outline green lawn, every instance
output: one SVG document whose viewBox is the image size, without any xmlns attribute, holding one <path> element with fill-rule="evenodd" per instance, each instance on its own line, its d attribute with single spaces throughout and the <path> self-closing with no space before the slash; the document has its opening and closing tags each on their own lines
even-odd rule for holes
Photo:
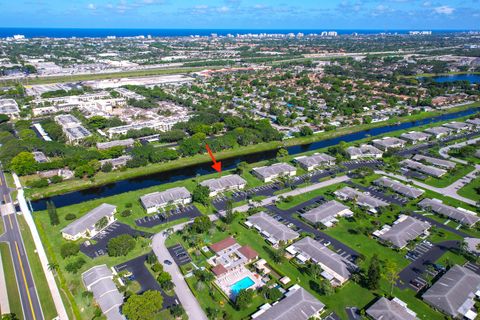
<svg viewBox="0 0 480 320">
<path fill-rule="evenodd" d="M 466 185 L 457 191 L 458 194 L 464 197 L 474 200 L 479 201 L 480 197 L 480 178 L 476 178 Z"/>
<path fill-rule="evenodd" d="M 330 186 L 319 189 L 314 190 L 300 195 L 294 196 L 291 201 L 285 201 L 279 202 L 277 203 L 277 207 L 283 210 L 286 210 L 296 206 L 318 196 L 323 196 L 327 193 L 331 191 L 334 191 L 342 187 L 344 185 L 341 183 L 337 184 L 335 184 Z"/>
<path fill-rule="evenodd" d="M 457 168 L 456 168 L 452 171 L 439 178 L 429 177 L 423 181 L 427 184 L 435 187 L 442 188 L 446 187 L 450 185 L 456 181 L 460 179 L 469 173 L 474 170 L 474 167 L 469 165 L 463 165 L 457 164 Z"/>
<path fill-rule="evenodd" d="M 16 314 L 19 319 L 23 319 L 23 314 L 21 302 L 15 275 L 12 258 L 9 246 L 7 243 L 0 243 L 0 251 L 2 259 L 3 269 L 2 271 L 5 277 L 10 308 L 11 312 Z"/>
</svg>

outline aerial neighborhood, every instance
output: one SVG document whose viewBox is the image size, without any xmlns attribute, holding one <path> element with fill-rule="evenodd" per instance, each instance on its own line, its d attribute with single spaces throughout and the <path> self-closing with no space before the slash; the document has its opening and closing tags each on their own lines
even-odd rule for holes
<svg viewBox="0 0 480 320">
<path fill-rule="evenodd" d="M 478 31 L 454 31 L 350 32 L 344 31 L 288 32 L 177 30 L 163 35 L 136 28 L 135 35 L 112 35 L 26 36 L 19 34 L 4 36 L 0 22 L 0 277 L 0 320 L 32 319 L 183 320 L 308 320 L 312 319 L 347 320 L 480 319 L 480 40 Z M 117 6 L 89 3 L 89 13 L 138 11 L 159 6 L 157 1 L 125 1 Z M 197 6 L 195 12 L 213 17 L 246 5 L 239 1 L 225 1 L 226 7 Z M 258 4 L 259 18 L 264 10 L 278 11 Z M 436 14 L 450 15 L 446 4 Z"/>
</svg>

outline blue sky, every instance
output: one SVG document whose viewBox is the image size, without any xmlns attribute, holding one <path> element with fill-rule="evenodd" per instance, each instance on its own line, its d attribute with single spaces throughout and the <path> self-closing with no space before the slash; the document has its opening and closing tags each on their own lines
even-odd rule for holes
<svg viewBox="0 0 480 320">
<path fill-rule="evenodd" d="M 207 0 L 201 1 L 185 0 L 6 0 L 0 0 L 0 27 L 63 27 L 86 28 L 228 28 L 259 29 L 379 29 L 383 30 L 400 29 L 478 29 L 480 25 L 480 0 L 387 0 L 383 1 L 373 0 L 327 0 L 307 0 L 285 1 L 261 0 Z"/>
</svg>

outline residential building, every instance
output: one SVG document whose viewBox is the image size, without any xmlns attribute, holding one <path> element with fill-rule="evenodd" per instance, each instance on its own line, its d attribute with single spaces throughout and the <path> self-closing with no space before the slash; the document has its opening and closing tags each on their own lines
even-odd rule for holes
<svg viewBox="0 0 480 320">
<path fill-rule="evenodd" d="M 474 319 L 477 317 L 477 313 L 474 300 L 480 289 L 480 276 L 471 270 L 459 265 L 454 265 L 422 295 L 423 300 L 430 305 L 435 308 L 454 318 L 462 319 L 460 318 Z"/>
<path fill-rule="evenodd" d="M 286 163 L 277 163 L 272 165 L 268 166 L 253 168 L 253 173 L 260 179 L 265 182 L 270 182 L 277 178 L 284 176 L 295 176 L 296 172 L 296 168 Z"/>
<path fill-rule="evenodd" d="M 448 136 L 452 131 L 451 129 L 441 126 L 439 127 L 435 127 L 429 128 L 424 130 L 424 132 L 429 134 L 438 139 Z"/>
<path fill-rule="evenodd" d="M 423 142 L 429 140 L 431 137 L 431 135 L 423 132 L 412 131 L 410 132 L 401 134 L 400 136 L 401 138 L 410 142 L 414 144 L 421 142 Z"/>
<path fill-rule="evenodd" d="M 171 130 L 176 123 L 188 121 L 189 117 L 187 116 L 181 116 L 179 117 L 170 117 L 163 119 L 151 120 L 133 123 L 132 124 L 124 125 L 116 127 L 109 128 L 107 131 L 108 137 L 112 138 L 119 135 L 124 135 L 128 133 L 128 131 L 135 130 L 140 130 L 144 128 L 150 128 L 155 130 L 164 132 Z"/>
<path fill-rule="evenodd" d="M 108 163 L 109 163 L 112 165 L 112 169 L 114 170 L 119 168 L 122 167 L 126 166 L 126 165 L 132 158 L 133 157 L 129 155 L 126 155 L 115 158 L 100 160 L 100 165 L 103 166 Z"/>
<path fill-rule="evenodd" d="M 261 320 L 306 320 L 319 317 L 325 306 L 324 304 L 307 291 L 298 285 L 294 285 L 288 291 L 283 299 L 272 305 L 268 303 L 260 307 L 260 310 L 255 313 L 251 316 L 252 319 Z"/>
<path fill-rule="evenodd" d="M 335 218 L 342 217 L 352 217 L 353 213 L 350 208 L 334 200 L 331 200 L 302 214 L 301 216 L 315 225 L 319 223 L 327 227 L 332 227 L 338 220 Z"/>
<path fill-rule="evenodd" d="M 39 151 L 32 152 L 32 153 L 36 162 L 39 163 L 44 163 L 49 162 L 49 160 L 43 152 Z"/>
<path fill-rule="evenodd" d="M 209 179 L 201 182 L 200 185 L 208 187 L 210 191 L 210 198 L 224 192 L 237 190 L 241 190 L 245 188 L 247 184 L 247 181 L 243 179 L 243 178 L 236 174 L 223 176 L 219 178 Z"/>
<path fill-rule="evenodd" d="M 0 114 L 4 114 L 7 115 L 12 118 L 18 118 L 20 113 L 20 110 L 17 103 L 14 99 L 0 99 Z"/>
<path fill-rule="evenodd" d="M 266 213 L 262 211 L 249 217 L 245 223 L 248 227 L 256 229 L 268 242 L 274 246 L 278 246 L 279 242 L 288 243 L 296 239 L 300 236 L 297 232 L 293 230 L 276 220 L 272 217 Z"/>
<path fill-rule="evenodd" d="M 107 142 L 101 142 L 97 143 L 97 149 L 101 150 L 105 150 L 111 148 L 120 146 L 123 147 L 132 147 L 134 143 L 134 140 L 132 139 L 125 139 L 123 140 L 115 140 Z"/>
<path fill-rule="evenodd" d="M 427 165 L 424 164 L 410 159 L 406 159 L 402 161 L 401 160 L 400 165 L 403 167 L 423 173 L 429 175 L 433 177 L 438 178 L 446 174 L 447 172 L 446 170 Z"/>
<path fill-rule="evenodd" d="M 454 169 L 456 165 L 456 163 L 452 161 L 441 159 L 420 154 L 416 154 L 412 159 L 417 161 L 429 163 L 435 166 L 443 168 L 449 170 Z"/>
<path fill-rule="evenodd" d="M 416 320 L 417 318 L 416 313 L 409 309 L 406 303 L 395 297 L 389 301 L 386 297 L 381 297 L 372 305 L 366 310 L 366 314 L 373 320 Z"/>
<path fill-rule="evenodd" d="M 456 132 L 461 132 L 469 129 L 469 125 L 467 123 L 463 122 L 458 122 L 454 121 L 449 123 L 443 124 L 444 127 L 451 129 Z"/>
<path fill-rule="evenodd" d="M 335 165 L 335 163 L 336 159 L 333 157 L 324 153 L 316 153 L 311 156 L 303 156 L 295 158 L 295 160 L 304 170 L 309 171 L 313 170 L 319 167 L 326 166 L 330 166 Z"/>
<path fill-rule="evenodd" d="M 191 203 L 192 199 L 190 192 L 184 187 L 176 187 L 160 192 L 150 193 L 139 198 L 142 205 L 148 213 L 153 213 L 169 205 L 179 205 L 177 204 L 185 205 Z"/>
<path fill-rule="evenodd" d="M 243 289 L 255 289 L 264 285 L 260 276 L 246 268 L 246 265 L 249 264 L 258 259 L 258 253 L 249 246 L 241 246 L 233 237 L 228 237 L 220 241 L 209 246 L 209 249 L 214 252 L 214 256 L 213 256 L 207 260 L 208 264 L 212 267 L 211 270 L 215 276 L 215 283 L 224 291 L 227 296 L 233 300 L 240 291 L 236 288 L 235 284 L 239 282 L 248 282 L 248 286 L 243 286 Z"/>
<path fill-rule="evenodd" d="M 425 191 L 402 183 L 392 179 L 385 177 L 380 177 L 380 178 L 374 181 L 373 183 L 378 186 L 389 188 L 393 190 L 394 192 L 412 199 L 415 199 L 419 197 L 424 194 Z"/>
<path fill-rule="evenodd" d="M 373 145 L 378 148 L 384 151 L 388 151 L 390 149 L 395 149 L 402 148 L 406 145 L 406 141 L 395 137 L 384 137 L 384 138 L 372 140 Z"/>
<path fill-rule="evenodd" d="M 428 222 L 425 222 L 409 216 L 401 214 L 398 218 L 393 224 L 393 226 L 386 225 L 381 229 L 374 232 L 373 235 L 377 237 L 386 243 L 390 243 L 395 247 L 401 249 L 405 247 L 410 241 L 414 240 L 418 237 L 428 235 L 428 231 L 431 226 Z"/>
<path fill-rule="evenodd" d="M 425 210 L 429 210 L 434 212 L 438 214 L 449 218 L 467 226 L 471 227 L 477 223 L 480 219 L 475 212 L 470 211 L 463 208 L 457 208 L 447 205 L 443 204 L 441 200 L 437 199 L 431 199 L 427 198 L 419 202 L 418 206 Z"/>
<path fill-rule="evenodd" d="M 466 250 L 475 255 L 480 255 L 480 238 L 476 238 L 466 237 L 465 239 L 464 237 L 464 242 Z"/>
<path fill-rule="evenodd" d="M 82 126 L 81 122 L 75 117 L 71 115 L 67 114 L 68 115 L 59 115 L 55 117 L 55 121 L 61 126 L 63 131 L 67 138 L 70 143 L 74 143 L 79 141 L 91 135 L 91 134 L 86 128 Z"/>
<path fill-rule="evenodd" d="M 96 235 L 100 231 L 115 221 L 116 206 L 104 203 L 103 203 L 80 218 L 71 223 L 61 230 L 62 235 L 65 239 L 74 241 L 80 238 L 90 238 Z M 97 223 L 103 218 L 107 218 L 107 224 L 101 227 L 97 226 Z"/>
<path fill-rule="evenodd" d="M 371 145 L 364 144 L 359 147 L 356 147 L 352 146 L 347 148 L 346 151 L 349 155 L 350 159 L 354 160 L 366 158 L 381 158 L 383 154 L 383 151 Z"/>
<path fill-rule="evenodd" d="M 331 250 L 326 246 L 308 236 L 289 246 L 286 251 L 295 257 L 302 264 L 310 261 L 310 262 L 318 264 L 323 270 L 321 275 L 326 279 L 334 286 L 339 286 L 344 284 L 350 277 L 353 270 L 357 267 L 335 252 Z"/>
<path fill-rule="evenodd" d="M 465 121 L 466 123 L 474 128 L 480 128 L 480 118 L 475 118 L 473 119 L 469 119 Z"/>
<path fill-rule="evenodd" d="M 97 304 L 105 316 L 107 320 L 125 320 L 125 317 L 121 313 L 120 308 L 124 301 L 124 296 L 120 293 L 113 280 L 113 274 L 106 264 L 95 266 L 84 272 L 82 276 L 83 283 L 87 291 L 93 292 L 93 296 Z"/>
<path fill-rule="evenodd" d="M 347 200 L 354 201 L 357 205 L 368 208 L 372 211 L 381 207 L 385 207 L 389 205 L 389 203 L 380 199 L 374 197 L 368 194 L 359 191 L 350 187 L 345 187 L 334 192 L 334 193 L 340 200 L 345 201 Z"/>
</svg>

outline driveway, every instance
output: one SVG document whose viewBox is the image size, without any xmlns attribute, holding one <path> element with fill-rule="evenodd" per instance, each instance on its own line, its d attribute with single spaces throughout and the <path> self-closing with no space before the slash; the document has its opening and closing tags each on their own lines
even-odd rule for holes
<svg viewBox="0 0 480 320">
<path fill-rule="evenodd" d="M 146 259 L 148 254 L 146 254 L 120 264 L 114 267 L 117 272 L 127 270 L 131 272 L 135 279 L 140 285 L 142 289 L 137 293 L 142 293 L 149 290 L 153 290 L 161 292 L 163 299 L 163 308 L 168 308 L 179 303 L 176 296 L 170 296 L 164 293 L 162 289 L 159 284 L 151 273 L 147 268 L 145 264 Z"/>
<path fill-rule="evenodd" d="M 153 237 L 152 244 L 153 249 L 158 259 L 164 265 L 164 271 L 168 272 L 172 276 L 172 280 L 175 285 L 175 292 L 189 319 L 194 320 L 207 320 L 208 318 L 188 286 L 183 275 L 165 245 L 165 241 L 167 236 L 164 232 L 160 232 Z M 186 222 L 173 227 L 174 231 L 180 230 L 190 222 Z M 165 259 L 174 262 L 170 265 L 164 264 Z M 217 218 L 214 215 L 209 217 L 213 220 Z"/>
</svg>

